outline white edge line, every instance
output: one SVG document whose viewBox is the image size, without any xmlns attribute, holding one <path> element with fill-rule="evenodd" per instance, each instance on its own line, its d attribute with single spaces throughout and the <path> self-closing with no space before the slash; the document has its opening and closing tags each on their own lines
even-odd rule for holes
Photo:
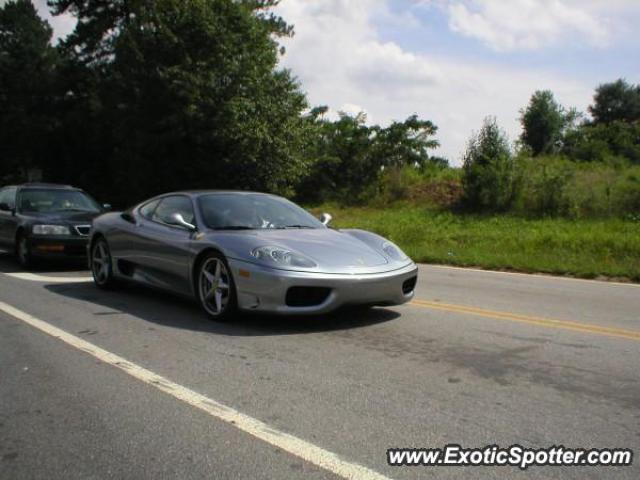
<svg viewBox="0 0 640 480">
<path fill-rule="evenodd" d="M 23 272 L 17 272 L 15 273 L 6 273 L 4 274 L 10 277 L 34 282 L 59 283 L 70 283 L 91 282 L 93 278 L 88 276 L 78 277 L 60 277 L 41 275 L 31 273 Z"/>
<path fill-rule="evenodd" d="M 259 420 L 242 413 L 155 373 L 54 326 L 5 303 L 0 301 L 0 310 L 65 343 L 125 372 L 131 376 L 167 394 L 239 429 L 267 443 L 277 447 L 308 462 L 346 479 L 381 480 L 389 480 L 387 477 L 364 466 L 344 460 L 336 454 L 294 436 L 278 430 Z"/>
<path fill-rule="evenodd" d="M 418 265 L 424 268 L 449 269 L 454 270 L 496 274 L 521 276 L 545 279 L 593 283 L 603 285 L 613 285 L 633 287 L 640 287 L 640 283 L 626 282 L 621 282 L 601 280 L 569 277 L 552 275 L 551 274 L 539 273 L 512 272 L 469 267 L 460 267 L 436 264 L 429 264 L 419 263 Z"/>
</svg>

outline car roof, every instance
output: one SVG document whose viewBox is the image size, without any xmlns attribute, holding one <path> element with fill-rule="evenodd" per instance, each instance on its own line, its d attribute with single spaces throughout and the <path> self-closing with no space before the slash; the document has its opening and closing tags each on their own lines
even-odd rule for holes
<svg viewBox="0 0 640 480">
<path fill-rule="evenodd" d="M 42 188 L 48 189 L 71 190 L 79 190 L 79 189 L 70 185 L 57 184 L 49 183 L 34 182 L 30 183 L 25 183 L 17 186 L 18 188 L 23 189 L 44 189 Z"/>
<path fill-rule="evenodd" d="M 201 189 L 197 190 L 188 190 L 169 192 L 158 195 L 152 198 L 157 198 L 172 195 L 181 195 L 198 196 L 210 194 L 226 194 L 249 195 L 258 195 L 273 196 L 272 194 L 268 193 L 252 191 L 236 190 L 231 190 L 227 189 L 223 190 L 211 189 Z"/>
</svg>

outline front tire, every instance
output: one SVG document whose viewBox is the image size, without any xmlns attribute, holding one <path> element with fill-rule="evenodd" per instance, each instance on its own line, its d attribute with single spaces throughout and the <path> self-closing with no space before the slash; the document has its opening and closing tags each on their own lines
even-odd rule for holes
<svg viewBox="0 0 640 480">
<path fill-rule="evenodd" d="M 199 264 L 196 280 L 197 298 L 202 308 L 210 318 L 219 321 L 226 321 L 232 318 L 237 309 L 237 299 L 235 286 L 231 272 L 227 262 L 223 255 L 215 252 L 211 252 L 205 256 Z"/>
<path fill-rule="evenodd" d="M 91 269 L 95 285 L 102 289 L 110 289 L 114 287 L 116 282 L 113 273 L 112 259 L 107 241 L 103 238 L 99 238 L 92 244 L 90 260 Z"/>
<path fill-rule="evenodd" d="M 31 251 L 31 247 L 28 239 L 24 233 L 20 233 L 17 238 L 16 247 L 16 255 L 18 260 L 20 264 L 23 268 L 28 269 L 34 265 L 33 257 Z"/>
</svg>

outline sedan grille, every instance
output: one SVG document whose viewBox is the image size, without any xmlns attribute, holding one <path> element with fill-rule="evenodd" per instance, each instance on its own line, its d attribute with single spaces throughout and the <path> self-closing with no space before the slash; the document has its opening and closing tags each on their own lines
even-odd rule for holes
<svg viewBox="0 0 640 480">
<path fill-rule="evenodd" d="M 81 236 L 88 236 L 90 232 L 91 228 L 91 225 L 78 225 L 74 226 L 75 231 Z"/>
</svg>

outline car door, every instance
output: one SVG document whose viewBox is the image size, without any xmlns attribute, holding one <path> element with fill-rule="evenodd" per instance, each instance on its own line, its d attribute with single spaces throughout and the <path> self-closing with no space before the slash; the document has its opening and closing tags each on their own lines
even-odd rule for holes
<svg viewBox="0 0 640 480">
<path fill-rule="evenodd" d="M 109 234 L 109 242 L 111 246 L 114 259 L 122 266 L 123 273 L 130 275 L 134 266 L 147 266 L 146 252 L 150 249 L 149 245 L 152 241 L 148 226 L 153 214 L 162 199 L 153 199 L 137 207 L 121 214 L 121 220 L 118 228 L 113 229 Z"/>
<path fill-rule="evenodd" d="M 0 210 L 0 244 L 6 247 L 13 247 L 14 238 L 18 219 L 15 214 L 16 203 L 15 202 L 17 189 L 14 187 L 6 187 L 0 190 L 0 202 L 8 206 L 13 211 Z"/>
<path fill-rule="evenodd" d="M 139 274 L 144 276 L 144 281 L 160 287 L 186 294 L 190 294 L 190 271 L 191 247 L 194 232 L 182 226 L 172 224 L 171 215 L 179 212 L 187 222 L 195 225 L 195 218 L 193 204 L 190 198 L 185 195 L 171 195 L 160 199 L 159 203 L 153 210 L 150 216 L 140 215 L 135 232 L 136 237 L 130 246 L 132 249 L 130 258 L 138 265 Z"/>
</svg>

